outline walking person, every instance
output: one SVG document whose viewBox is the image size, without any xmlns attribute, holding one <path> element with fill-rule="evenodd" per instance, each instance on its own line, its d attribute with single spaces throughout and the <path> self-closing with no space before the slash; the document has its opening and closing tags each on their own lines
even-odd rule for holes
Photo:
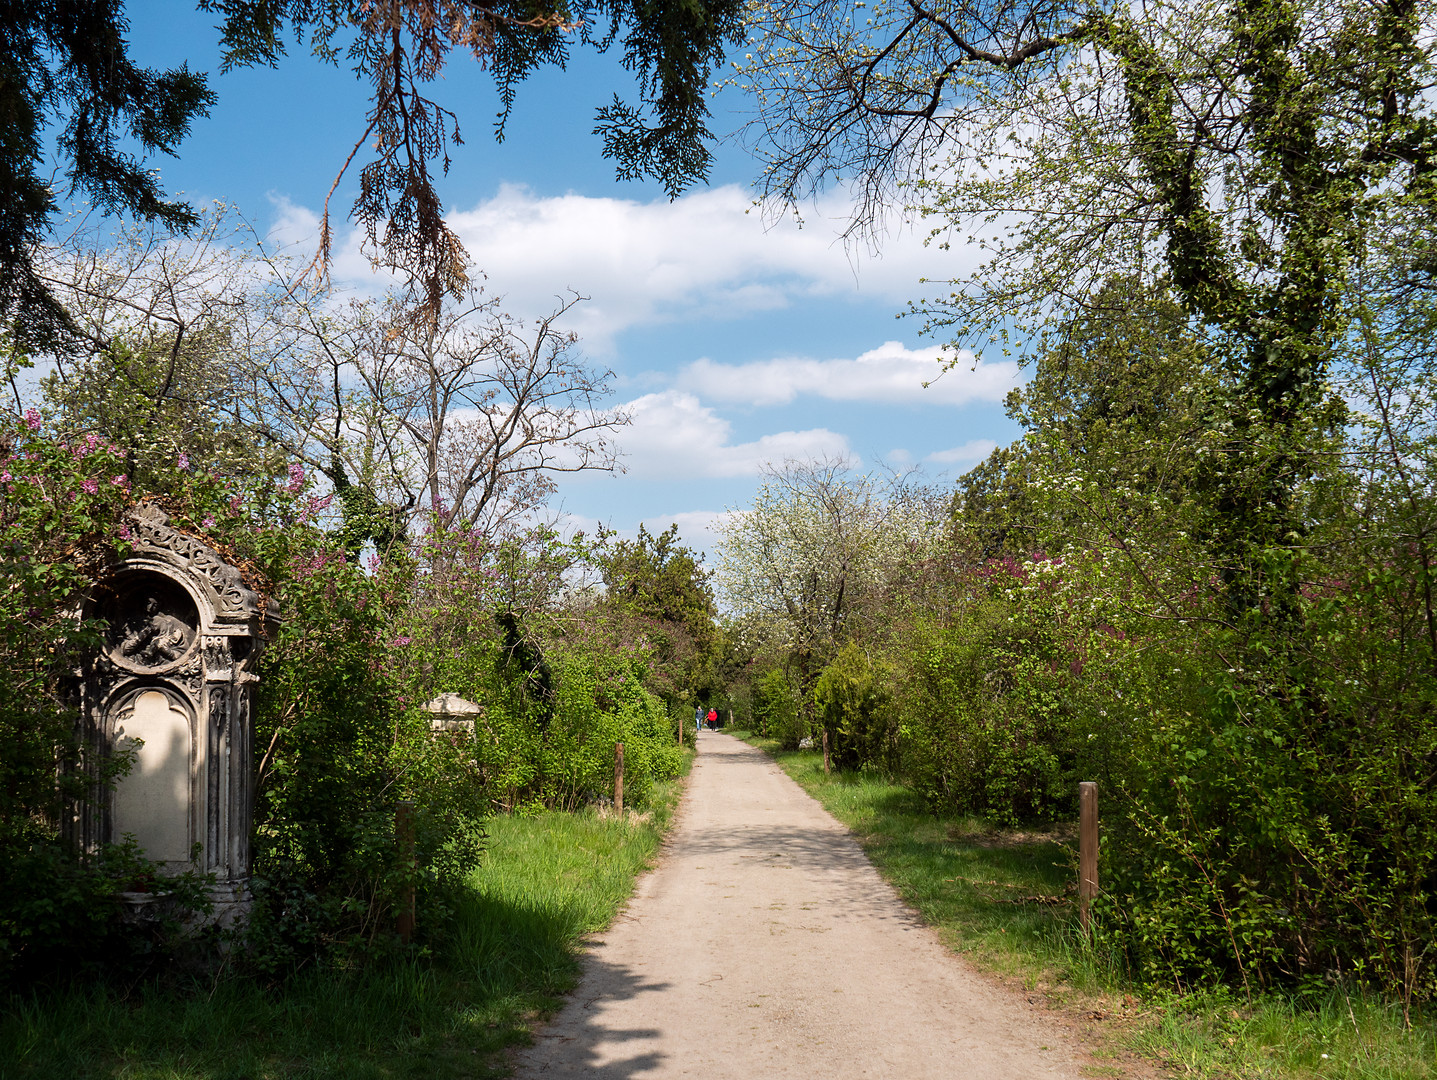
<svg viewBox="0 0 1437 1080">
<path fill-rule="evenodd" d="M 716 730 L 718 715 L 716 709 L 710 708 L 707 715 L 707 725 L 710 730 Z"/>
</svg>

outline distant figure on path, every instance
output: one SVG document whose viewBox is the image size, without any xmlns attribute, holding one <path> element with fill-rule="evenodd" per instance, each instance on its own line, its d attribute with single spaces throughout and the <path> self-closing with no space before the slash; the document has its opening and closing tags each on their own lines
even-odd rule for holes
<svg viewBox="0 0 1437 1080">
<path fill-rule="evenodd" d="M 710 730 L 716 730 L 718 715 L 716 709 L 712 708 L 711 707 L 707 715 L 707 725 Z"/>
<path fill-rule="evenodd" d="M 701 706 L 696 706 L 695 711 L 695 731 L 696 735 L 702 729 L 704 716 Z"/>
</svg>

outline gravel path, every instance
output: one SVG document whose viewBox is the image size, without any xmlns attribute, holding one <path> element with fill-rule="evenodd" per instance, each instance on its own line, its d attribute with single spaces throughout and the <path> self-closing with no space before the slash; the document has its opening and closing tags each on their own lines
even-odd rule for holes
<svg viewBox="0 0 1437 1080">
<path fill-rule="evenodd" d="M 911 914 L 873 868 L 847 831 L 761 752 L 721 733 L 705 732 L 679 817 L 657 868 L 643 878 L 631 903 L 590 951 L 580 986 L 564 1009 L 515 1060 L 519 1077 L 583 1076 L 597 1078 L 675 1077 L 831 1080 L 846 1078 L 1077 1078 L 1087 1057 L 1059 1025 L 1011 994 L 977 977 Z"/>
</svg>

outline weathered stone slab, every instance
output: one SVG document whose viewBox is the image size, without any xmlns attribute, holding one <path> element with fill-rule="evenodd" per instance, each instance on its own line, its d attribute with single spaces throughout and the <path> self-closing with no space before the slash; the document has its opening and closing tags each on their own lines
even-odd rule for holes
<svg viewBox="0 0 1437 1080">
<path fill-rule="evenodd" d="M 476 718 L 484 712 L 482 705 L 471 702 L 456 694 L 445 692 L 423 706 L 431 715 L 431 728 L 436 731 L 458 731 L 474 733 Z"/>
</svg>

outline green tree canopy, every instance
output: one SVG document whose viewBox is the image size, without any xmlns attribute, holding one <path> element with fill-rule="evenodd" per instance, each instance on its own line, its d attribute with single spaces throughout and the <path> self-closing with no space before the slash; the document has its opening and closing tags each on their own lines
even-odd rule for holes
<svg viewBox="0 0 1437 1080">
<path fill-rule="evenodd" d="M 610 533 L 600 534 L 595 559 L 606 594 L 606 606 L 628 625 L 633 636 L 646 642 L 656 664 L 655 674 L 669 699 L 689 701 L 688 693 L 707 698 L 723 690 L 728 676 L 729 643 L 716 621 L 717 609 L 709 573 L 701 564 L 702 555 L 679 543 L 678 525 L 674 524 L 655 537 L 642 524 L 635 540 L 614 539 Z"/>
<path fill-rule="evenodd" d="M 986 460 L 960 478 L 953 508 L 959 521 L 976 536 L 981 557 L 1024 557 L 1040 550 L 1060 550 L 1066 543 L 1145 529 L 1155 516 L 1170 518 L 1179 504 L 1190 502 L 1199 453 L 1221 385 L 1183 310 L 1163 286 L 1147 288 L 1131 279 L 1114 279 L 1100 288 L 1037 356 L 1030 381 L 1008 393 L 1006 410 L 1027 432 L 1023 440 L 995 449 Z M 1101 479 L 1101 485 L 1082 496 L 1064 479 L 1077 474 Z"/>
<path fill-rule="evenodd" d="M 674 523 L 655 538 L 641 523 L 638 535 L 634 541 L 618 539 L 600 556 L 600 573 L 609 598 L 633 613 L 658 621 L 683 625 L 699 644 L 707 645 L 713 642 L 716 632 L 716 606 L 709 580 L 712 574 L 700 564 L 701 556 L 679 542 L 678 526 Z"/>
<path fill-rule="evenodd" d="M 67 3 L 24 3 L 9 5 L 0 20 L 0 195 L 0 316 L 24 348 L 52 345 L 69 329 L 65 314 L 32 263 L 36 247 L 44 242 L 57 209 L 55 186 L 45 171 L 47 127 L 62 123 L 57 142 L 71 194 L 86 197 L 106 212 L 130 214 L 178 229 L 195 224 L 195 212 L 184 203 L 167 200 L 153 171 L 122 145 L 131 140 L 145 154 L 173 152 L 196 118 L 205 116 L 214 99 L 204 77 L 182 65 L 165 72 L 141 67 L 130 60 L 122 3 L 112 0 L 79 0 Z"/>
<path fill-rule="evenodd" d="M 1384 3 L 1178 0 L 1104 10 L 1060 2 L 931 4 L 882 0 L 857 18 L 839 3 L 754 5 L 754 46 L 748 75 L 759 96 L 758 143 L 770 160 L 762 182 L 769 194 L 791 200 L 839 175 L 856 175 L 867 197 L 859 216 L 873 218 L 894 184 L 906 184 L 946 240 L 969 238 L 990 253 L 982 268 L 921 309 L 958 346 L 995 346 L 1031 357 L 1049 348 L 1114 275 L 1169 289 L 1233 387 L 1227 407 L 1213 417 L 1226 449 L 1211 459 L 1204 479 L 1232 610 L 1289 618 L 1293 605 L 1262 598 L 1293 595 L 1298 584 L 1272 557 L 1302 541 L 1303 527 L 1293 494 L 1310 479 L 1334 416 L 1327 375 L 1350 341 L 1352 304 L 1358 278 L 1393 295 L 1430 286 L 1437 128 L 1433 100 L 1433 3 L 1423 0 Z"/>
</svg>

